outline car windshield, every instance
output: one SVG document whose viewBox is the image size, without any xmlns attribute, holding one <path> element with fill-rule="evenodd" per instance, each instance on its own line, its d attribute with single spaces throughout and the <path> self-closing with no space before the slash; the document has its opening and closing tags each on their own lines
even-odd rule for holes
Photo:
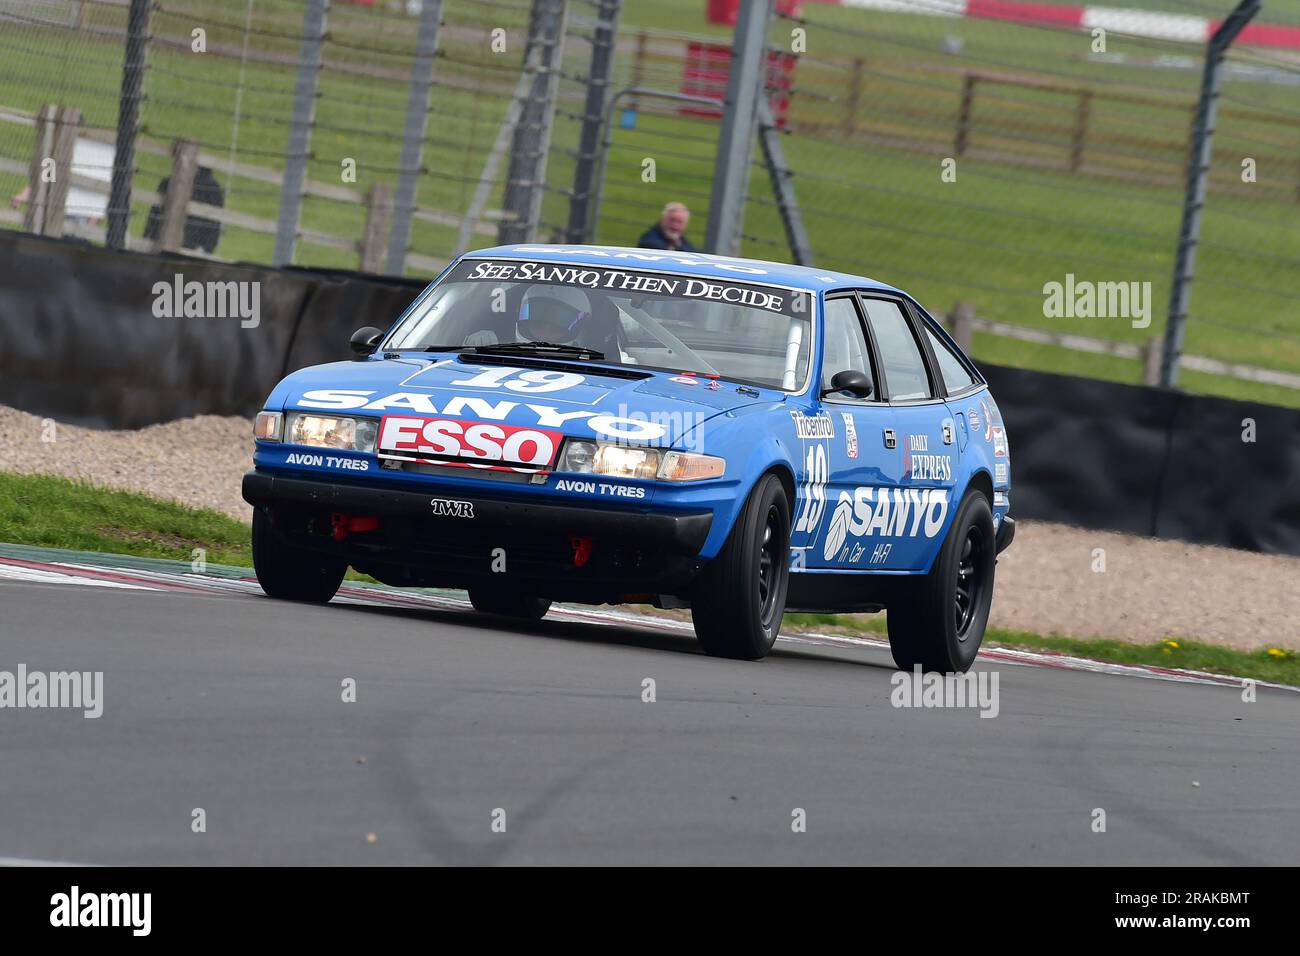
<svg viewBox="0 0 1300 956">
<path fill-rule="evenodd" d="M 614 364 L 708 375 L 792 391 L 804 385 L 810 350 L 811 293 L 743 281 L 626 269 L 519 260 L 471 259 L 459 263 L 390 335 L 383 348 L 388 351 L 493 348 L 595 358 Z"/>
</svg>

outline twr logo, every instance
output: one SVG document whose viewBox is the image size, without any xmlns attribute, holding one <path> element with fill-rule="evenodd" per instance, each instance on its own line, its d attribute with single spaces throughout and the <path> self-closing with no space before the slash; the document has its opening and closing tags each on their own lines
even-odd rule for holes
<svg viewBox="0 0 1300 956">
<path fill-rule="evenodd" d="M 438 517 L 475 518 L 473 502 L 460 500 L 433 498 L 430 502 L 432 513 Z"/>
</svg>

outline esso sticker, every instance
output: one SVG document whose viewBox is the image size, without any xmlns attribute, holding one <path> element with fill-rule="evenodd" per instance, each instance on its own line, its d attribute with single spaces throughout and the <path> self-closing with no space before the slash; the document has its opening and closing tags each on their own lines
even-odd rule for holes
<svg viewBox="0 0 1300 956">
<path fill-rule="evenodd" d="M 444 459 L 460 459 L 446 464 L 503 470 L 530 470 L 551 465 L 563 436 L 561 432 L 518 426 L 451 419 L 408 416 L 385 416 L 381 421 L 377 446 L 379 454 L 410 458 L 414 455 Z"/>
</svg>

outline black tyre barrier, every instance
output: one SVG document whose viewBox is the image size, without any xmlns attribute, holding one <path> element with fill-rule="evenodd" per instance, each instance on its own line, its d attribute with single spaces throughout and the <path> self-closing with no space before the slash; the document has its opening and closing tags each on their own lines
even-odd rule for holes
<svg viewBox="0 0 1300 956">
<path fill-rule="evenodd" d="M 1012 466 L 1012 513 L 1019 517 L 1266 552 L 1300 555 L 1300 410 L 1017 369 L 982 366 L 1007 426 Z"/>
<path fill-rule="evenodd" d="M 360 324 L 388 325 L 415 298 L 426 282 L 214 262 L 181 256 L 116 253 L 81 242 L 0 232 L 0 403 L 72 424 L 108 428 L 135 428 L 199 414 L 253 415 L 286 370 L 349 357 L 348 336 Z M 205 317 L 183 315 L 188 283 L 217 284 L 216 308 Z M 180 315 L 176 314 L 177 275 L 181 277 Z M 229 299 L 230 282 L 243 299 Z"/>
</svg>

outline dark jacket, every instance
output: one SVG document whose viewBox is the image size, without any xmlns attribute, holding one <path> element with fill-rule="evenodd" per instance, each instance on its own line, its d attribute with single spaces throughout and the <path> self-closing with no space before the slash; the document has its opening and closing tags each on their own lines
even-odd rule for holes
<svg viewBox="0 0 1300 956">
<path fill-rule="evenodd" d="M 678 245 L 674 246 L 663 231 L 660 224 L 656 223 L 639 238 L 638 247 L 643 248 L 689 252 L 698 252 L 695 246 L 683 235 Z"/>
<path fill-rule="evenodd" d="M 190 215 L 186 217 L 183 233 L 182 247 L 186 249 L 200 249 L 210 254 L 215 253 L 221 233 L 221 225 L 218 221 L 204 217 Z M 205 166 L 198 166 L 190 198 L 195 201 L 218 207 L 224 207 L 224 193 L 211 169 Z M 151 207 L 143 235 L 147 239 L 159 239 L 162 223 L 162 203 Z M 169 176 L 162 179 L 157 190 L 160 197 L 165 196 L 171 180 Z"/>
</svg>

